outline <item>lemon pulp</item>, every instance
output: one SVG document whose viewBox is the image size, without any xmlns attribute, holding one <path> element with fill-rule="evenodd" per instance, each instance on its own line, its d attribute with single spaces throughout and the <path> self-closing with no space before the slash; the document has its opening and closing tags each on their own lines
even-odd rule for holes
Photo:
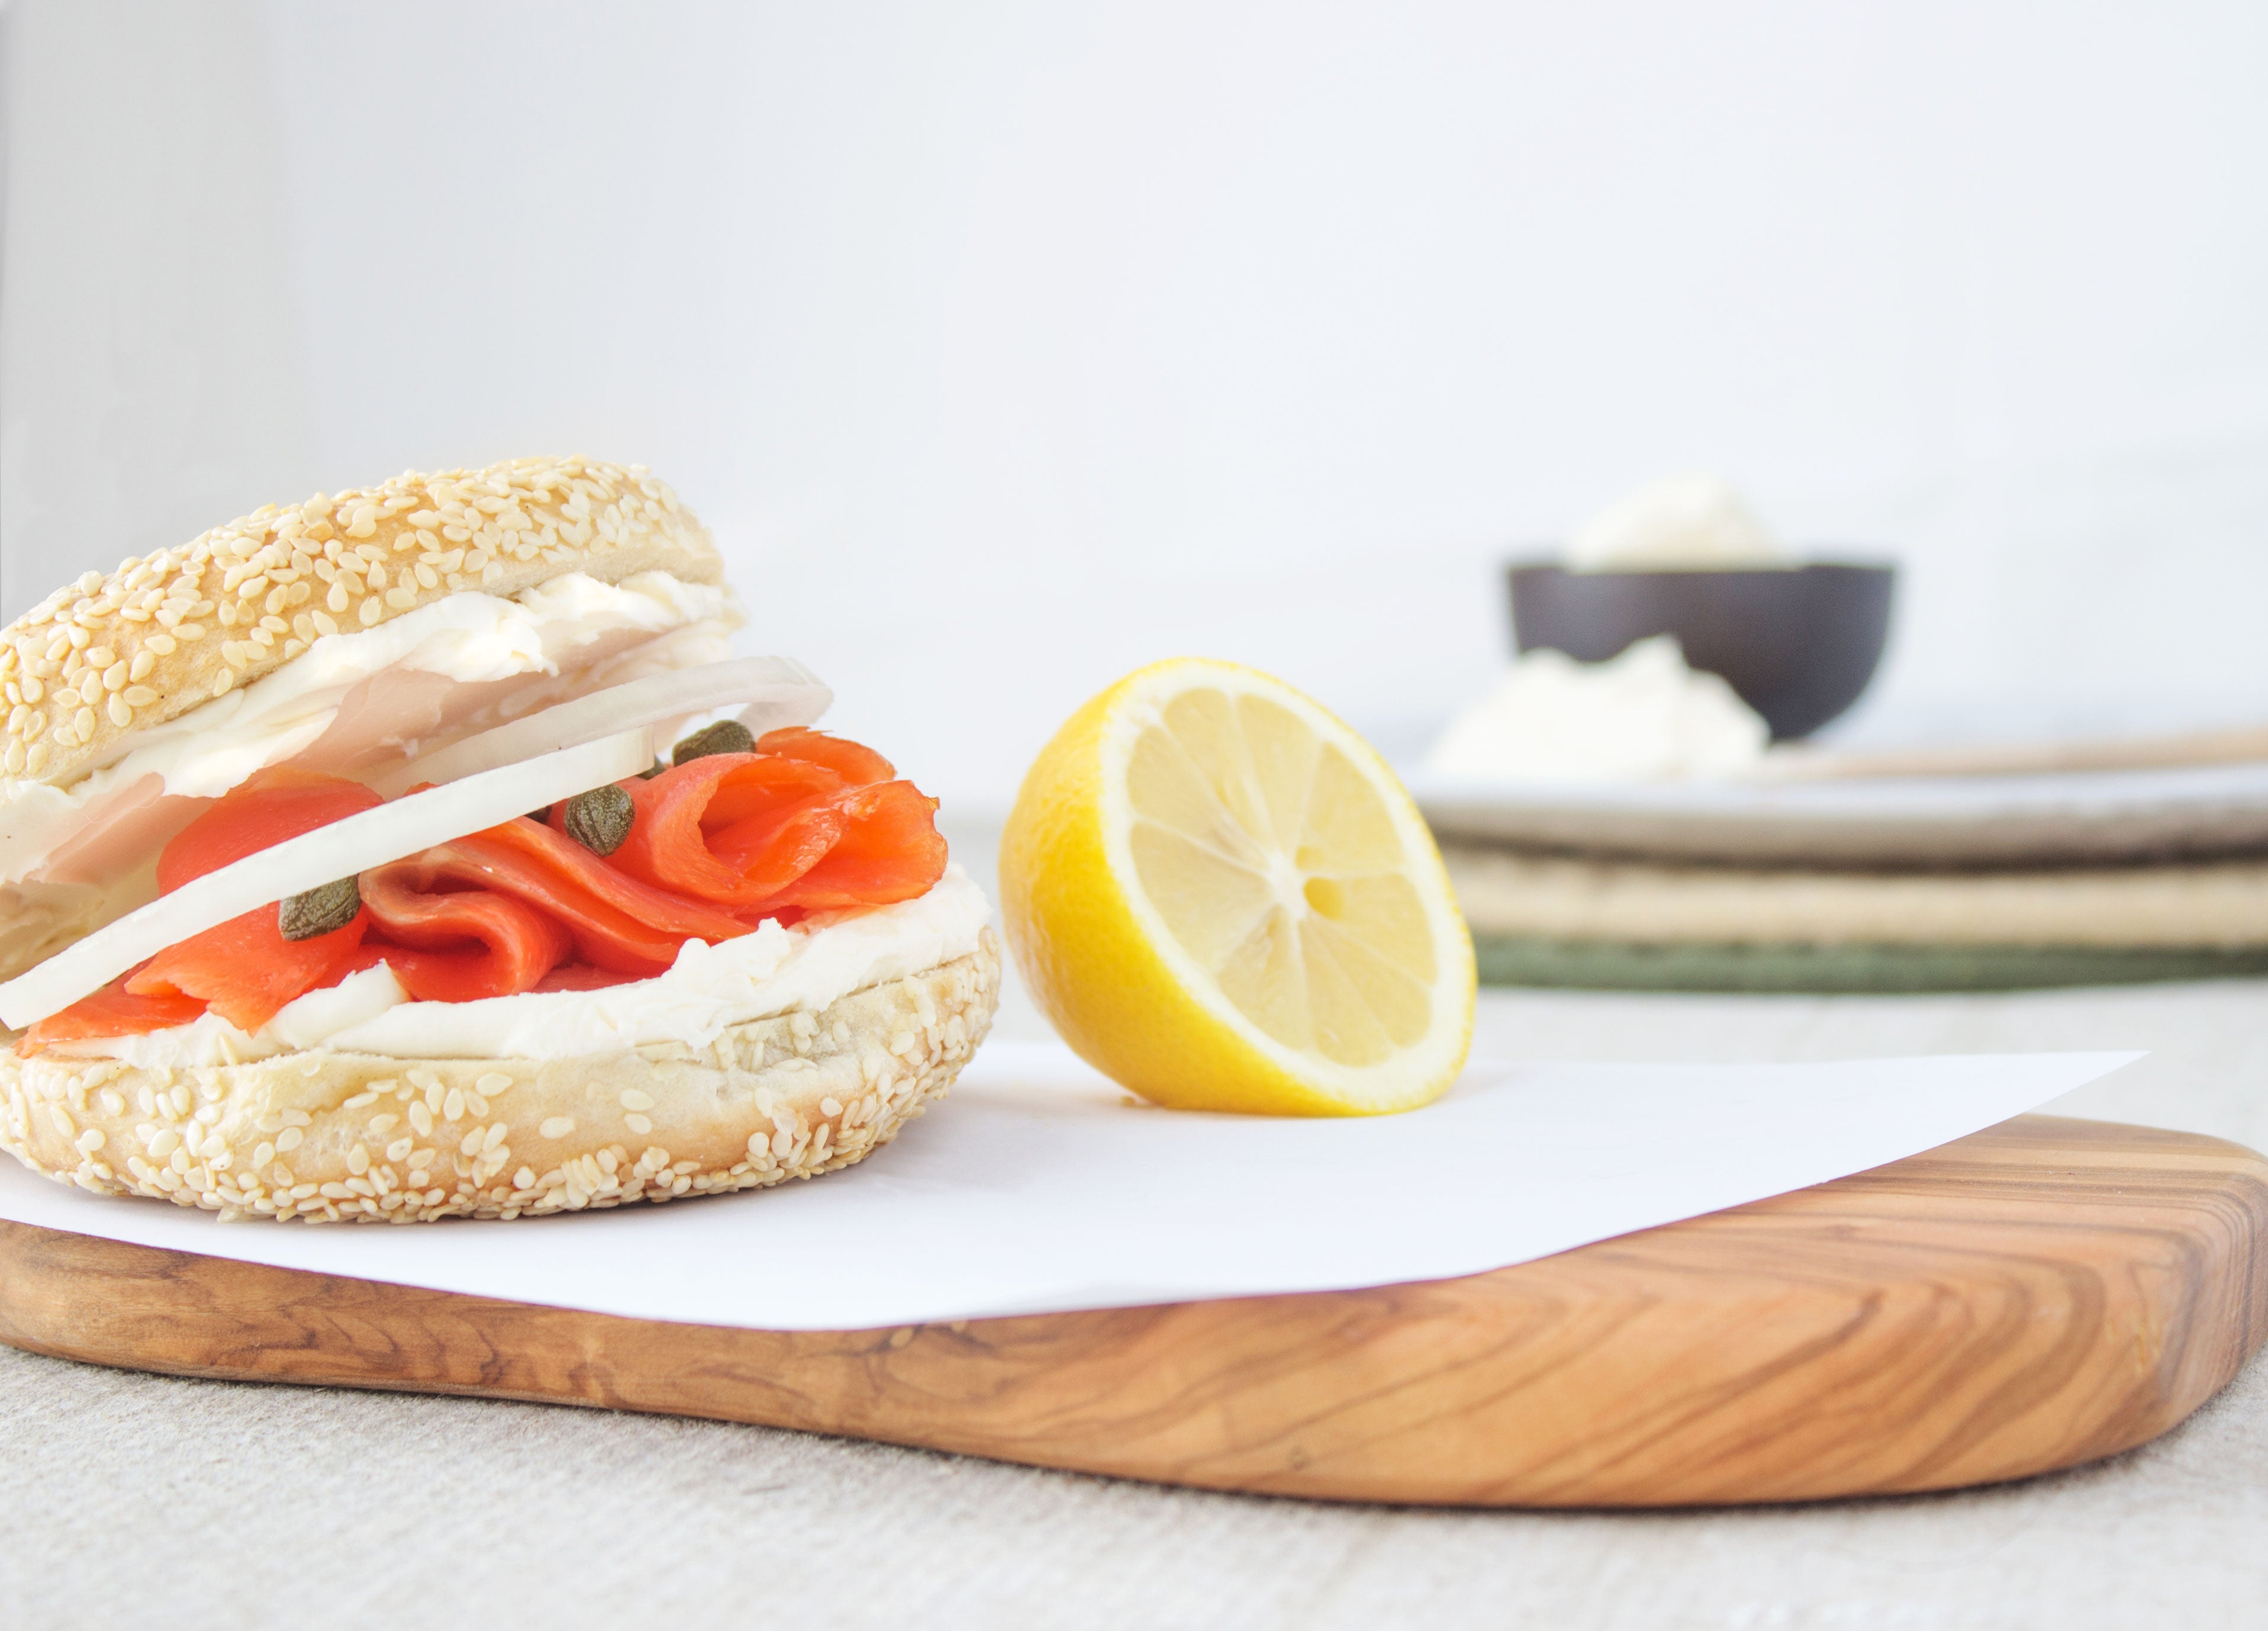
<svg viewBox="0 0 2268 1631">
<path fill-rule="evenodd" d="M 1322 740 L 1282 705 L 1263 697 L 1202 689 L 1176 696 L 1137 737 L 1126 768 L 1130 849 L 1140 886 L 1176 941 L 1247 1019 L 1282 1044 L 1350 1066 L 1375 1064 L 1421 1039 L 1427 1030 L 1439 963 L 1423 903 L 1405 871 L 1409 861 L 1378 792 L 1336 745 Z"/>
</svg>

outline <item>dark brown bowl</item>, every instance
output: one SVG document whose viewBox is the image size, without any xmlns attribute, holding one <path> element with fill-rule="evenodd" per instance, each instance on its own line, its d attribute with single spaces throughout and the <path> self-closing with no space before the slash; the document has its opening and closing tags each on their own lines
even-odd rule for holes
<svg viewBox="0 0 2268 1631">
<path fill-rule="evenodd" d="M 1507 567 L 1515 650 L 1557 649 L 1580 661 L 1603 661 L 1638 640 L 1661 633 L 1677 637 L 1690 667 L 1719 675 L 1766 720 L 1775 741 L 1800 740 L 1842 714 L 1860 697 L 1878 668 L 1887 637 L 1896 569 L 1889 565 L 1825 563 L 1784 569 L 1578 572 L 1552 563 L 1528 563 Z"/>
</svg>

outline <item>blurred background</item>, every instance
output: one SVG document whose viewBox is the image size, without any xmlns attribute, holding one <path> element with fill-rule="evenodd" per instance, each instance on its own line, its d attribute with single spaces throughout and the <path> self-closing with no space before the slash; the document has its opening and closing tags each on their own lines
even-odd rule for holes
<svg viewBox="0 0 2268 1631">
<path fill-rule="evenodd" d="M 1030 756 L 1076 703 L 1129 668 L 1174 652 L 1228 655 L 1282 673 L 1406 757 L 1496 672 L 1507 647 L 1498 564 L 1666 469 L 1719 469 L 1790 539 L 1895 557 L 1904 572 L 1888 665 L 1845 739 L 2199 725 L 2257 715 L 2268 679 L 2268 9 L 2258 4 L 1802 4 L 671 5 L 11 0 L 0 13 L 6 173 L 0 262 L 0 614 L 11 617 L 68 575 L 172 542 L 255 506 L 421 469 L 564 450 L 649 463 L 711 523 L 752 613 L 749 648 L 799 654 L 838 688 L 837 727 L 876 742 L 950 806 L 1004 809 Z"/>
</svg>

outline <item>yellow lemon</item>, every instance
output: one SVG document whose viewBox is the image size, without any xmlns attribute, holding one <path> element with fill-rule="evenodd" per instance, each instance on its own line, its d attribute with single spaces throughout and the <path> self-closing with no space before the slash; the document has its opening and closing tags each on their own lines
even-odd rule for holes
<svg viewBox="0 0 2268 1631">
<path fill-rule="evenodd" d="M 1278 1114 L 1344 1115 L 1399 1111 L 1431 1102 L 1454 1081 L 1469 1047 L 1476 982 L 1472 947 L 1431 834 L 1390 770 L 1354 732 L 1312 700 L 1272 677 L 1227 662 L 1182 658 L 1140 669 L 1085 705 L 1044 749 L 1026 779 L 1004 837 L 1000 871 L 1005 929 L 1020 972 L 1042 1008 L 1079 1056 L 1149 1100 L 1182 1108 Z"/>
</svg>

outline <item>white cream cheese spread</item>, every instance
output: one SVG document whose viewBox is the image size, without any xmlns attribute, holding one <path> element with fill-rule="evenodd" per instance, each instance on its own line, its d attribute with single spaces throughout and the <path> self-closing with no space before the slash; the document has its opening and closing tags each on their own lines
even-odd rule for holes
<svg viewBox="0 0 2268 1631">
<path fill-rule="evenodd" d="M 1456 719 L 1430 750 L 1427 769 L 1447 775 L 1498 783 L 1589 784 L 1735 776 L 1749 771 L 1762 760 L 1769 742 L 1769 727 L 1719 675 L 1688 668 L 1674 637 L 1660 636 L 1635 643 L 1609 662 L 1581 665 L 1557 650 L 1531 651 L 1513 662 L 1488 695 Z"/>
<path fill-rule="evenodd" d="M 1694 473 L 1660 480 L 1609 506 L 1576 531 L 1567 542 L 1566 565 L 1578 571 L 1648 571 L 1768 567 L 1792 565 L 1788 551 L 1728 483 L 1712 476 Z"/>
<path fill-rule="evenodd" d="M 383 963 L 297 999 L 251 1035 L 210 1013 L 187 1025 L 141 1035 L 58 1044 L 49 1051 L 62 1057 L 114 1058 L 142 1067 L 191 1068 L 315 1050 L 423 1059 L 556 1059 L 623 1052 L 653 1042 L 705 1047 L 733 1026 L 792 1011 L 814 1012 L 861 988 L 909 975 L 973 952 L 990 915 L 985 896 L 956 865 L 917 899 L 868 911 L 809 930 L 765 923 L 751 934 L 712 945 L 688 940 L 668 970 L 652 978 L 591 991 L 527 993 L 463 1002 L 415 1002 Z"/>
</svg>

